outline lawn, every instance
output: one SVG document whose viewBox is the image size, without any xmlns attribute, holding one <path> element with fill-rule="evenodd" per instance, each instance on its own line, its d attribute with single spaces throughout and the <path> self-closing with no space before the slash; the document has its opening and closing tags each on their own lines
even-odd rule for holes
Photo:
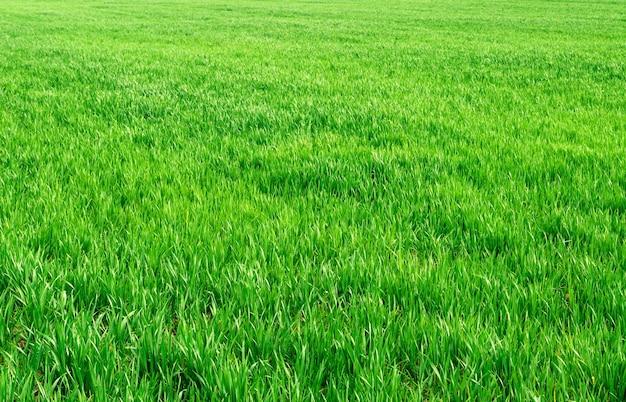
<svg viewBox="0 0 626 402">
<path fill-rule="evenodd" d="M 626 5 L 625 1 L 466 0 L 315 1 L 311 0 L 3 0 L 0 4 L 0 399 L 5 400 L 459 400 L 626 400 Z"/>
</svg>

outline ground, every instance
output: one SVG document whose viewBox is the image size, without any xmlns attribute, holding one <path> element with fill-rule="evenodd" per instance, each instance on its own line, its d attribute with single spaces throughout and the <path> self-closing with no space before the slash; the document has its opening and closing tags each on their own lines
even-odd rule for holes
<svg viewBox="0 0 626 402">
<path fill-rule="evenodd" d="M 48 399 L 201 400 L 214 399 L 355 400 L 621 400 L 626 399 L 626 28 L 624 1 L 398 1 L 4 0 L 0 10 L 0 399 Z"/>
</svg>

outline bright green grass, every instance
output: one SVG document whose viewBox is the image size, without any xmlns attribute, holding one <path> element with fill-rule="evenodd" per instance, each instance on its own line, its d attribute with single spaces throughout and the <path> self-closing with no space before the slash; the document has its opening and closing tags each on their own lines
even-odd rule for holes
<svg viewBox="0 0 626 402">
<path fill-rule="evenodd" d="M 305 1 L 139 0 L 97 1 L 5 0 L 0 3 L 0 399 L 183 399 L 356 400 L 415 399 L 624 400 L 626 396 L 626 11 L 625 1 Z"/>
</svg>

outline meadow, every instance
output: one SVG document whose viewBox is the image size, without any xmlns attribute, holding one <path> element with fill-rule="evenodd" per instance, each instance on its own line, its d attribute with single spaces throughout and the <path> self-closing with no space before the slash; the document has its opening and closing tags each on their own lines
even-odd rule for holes
<svg viewBox="0 0 626 402">
<path fill-rule="evenodd" d="M 626 2 L 618 1 L 478 0 L 315 1 L 311 0 L 3 0 L 0 4 L 0 400 L 457 400 L 626 400 Z"/>
</svg>

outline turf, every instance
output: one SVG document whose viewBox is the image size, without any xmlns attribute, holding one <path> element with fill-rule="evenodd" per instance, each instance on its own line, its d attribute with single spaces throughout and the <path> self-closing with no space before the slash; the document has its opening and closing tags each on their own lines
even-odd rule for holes
<svg viewBox="0 0 626 402">
<path fill-rule="evenodd" d="M 626 396 L 626 4 L 622 1 L 463 0 L 317 1 L 4 0 L 0 4 L 0 399 L 182 400 L 625 400 Z"/>
</svg>

